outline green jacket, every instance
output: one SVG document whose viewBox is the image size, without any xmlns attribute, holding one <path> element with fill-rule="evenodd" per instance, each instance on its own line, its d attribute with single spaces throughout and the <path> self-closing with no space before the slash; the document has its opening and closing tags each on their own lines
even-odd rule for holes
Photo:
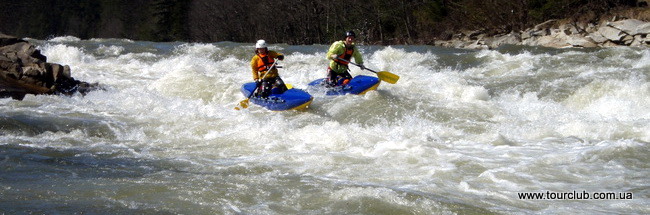
<svg viewBox="0 0 650 215">
<path fill-rule="evenodd" d="M 340 73 L 345 72 L 348 68 L 348 66 L 343 64 L 338 63 L 330 56 L 334 54 L 335 54 L 339 56 L 345 53 L 345 45 L 344 41 L 335 41 L 330 47 L 326 57 L 330 61 L 329 66 L 334 72 Z M 363 60 L 361 54 L 358 50 L 358 48 L 354 45 L 356 44 L 352 44 L 354 50 L 352 56 L 357 64 L 363 64 Z"/>
</svg>

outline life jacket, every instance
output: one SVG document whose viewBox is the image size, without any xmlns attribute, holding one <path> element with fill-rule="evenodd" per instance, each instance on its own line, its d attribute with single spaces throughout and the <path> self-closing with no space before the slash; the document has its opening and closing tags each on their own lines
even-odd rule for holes
<svg viewBox="0 0 650 215">
<path fill-rule="evenodd" d="M 345 50 L 342 54 L 337 57 L 343 59 L 350 61 L 351 58 L 354 51 L 354 46 L 351 46 L 349 49 L 346 45 Z M 343 61 L 336 59 L 333 60 L 339 64 L 344 65 L 348 65 L 348 62 Z"/>
<path fill-rule="evenodd" d="M 268 54 L 261 56 L 263 55 L 258 54 L 257 71 L 265 72 L 266 71 L 273 65 L 274 61 L 274 59 L 270 57 L 269 56 Z"/>
</svg>

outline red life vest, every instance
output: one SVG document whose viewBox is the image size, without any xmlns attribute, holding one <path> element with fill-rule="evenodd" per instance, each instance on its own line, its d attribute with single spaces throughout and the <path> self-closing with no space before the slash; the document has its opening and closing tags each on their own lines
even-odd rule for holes
<svg viewBox="0 0 650 215">
<path fill-rule="evenodd" d="M 258 59 L 259 59 L 257 63 L 257 71 L 266 71 L 273 65 L 274 61 L 274 59 L 270 57 L 269 56 L 268 54 L 264 55 L 262 55 L 258 54 Z"/>
<path fill-rule="evenodd" d="M 353 46 L 348 49 L 348 47 L 345 47 L 345 49 L 344 53 L 338 56 L 338 58 L 344 59 L 348 61 L 350 61 L 351 58 L 354 51 L 354 47 Z M 346 65 L 348 65 L 348 62 L 343 61 L 336 59 L 333 60 L 339 64 Z"/>
</svg>

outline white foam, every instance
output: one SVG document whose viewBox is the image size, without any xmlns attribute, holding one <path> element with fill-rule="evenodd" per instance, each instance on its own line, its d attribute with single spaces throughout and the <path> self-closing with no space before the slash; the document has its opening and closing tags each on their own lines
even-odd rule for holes
<svg viewBox="0 0 650 215">
<path fill-rule="evenodd" d="M 86 51 L 81 48 L 60 44 L 47 44 L 42 47 L 39 47 L 43 54 L 48 57 L 48 62 L 74 66 L 79 65 L 85 64 L 94 63 L 95 57 L 91 55 L 86 53 Z"/>
<path fill-rule="evenodd" d="M 162 169 L 183 170 L 167 175 L 174 189 L 200 193 L 205 184 L 227 179 L 233 174 L 223 172 L 224 162 L 241 163 L 242 174 L 235 174 L 238 186 L 249 188 L 235 191 L 268 190 L 250 181 L 271 186 L 290 181 L 291 187 L 273 187 L 285 194 L 291 192 L 299 198 L 309 195 L 322 195 L 334 200 L 361 201 L 368 198 L 391 205 L 421 208 L 426 212 L 434 210 L 437 201 L 422 196 L 417 202 L 388 187 L 406 187 L 422 193 L 443 195 L 455 202 L 482 207 L 506 208 L 514 213 L 526 213 L 558 206 L 567 208 L 572 202 L 548 201 L 531 202 L 516 199 L 516 192 L 532 192 L 548 190 L 589 189 L 606 184 L 614 191 L 636 190 L 644 184 L 643 150 L 650 141 L 649 101 L 650 87 L 647 82 L 648 62 L 636 62 L 647 58 L 649 51 L 629 49 L 588 52 L 574 51 L 558 53 L 504 53 L 493 50 L 454 53 L 455 58 L 434 52 L 415 52 L 393 47 L 380 48 L 376 51 L 364 54 L 366 67 L 388 71 L 401 77 L 397 84 L 382 83 L 378 89 L 363 96 L 318 96 L 306 112 L 271 112 L 255 105 L 240 111 L 232 110 L 244 97 L 239 91 L 241 84 L 251 81 L 250 44 L 201 44 L 191 43 L 150 50 L 151 44 L 114 40 L 107 44 L 86 45 L 72 41 L 63 45 L 49 40 L 41 47 L 48 60 L 71 66 L 73 77 L 83 81 L 99 82 L 108 86 L 108 90 L 92 92 L 85 96 L 27 96 L 24 101 L 0 100 L 0 113 L 44 114 L 55 118 L 60 115 L 98 121 L 111 135 L 93 135 L 92 129 L 80 127 L 69 131 L 48 132 L 35 137 L 17 135 L 0 137 L 4 141 L 34 147 L 48 147 L 156 161 L 168 161 Z M 309 81 L 325 77 L 326 62 L 324 52 L 305 52 L 286 53 L 280 72 L 285 82 L 304 88 Z M 245 213 L 252 207 L 234 199 L 236 209 Z M 269 204 L 269 197 L 252 196 L 254 204 Z M 307 195 L 291 182 L 315 187 Z M 630 63 L 622 68 L 617 61 L 623 56 L 632 57 Z M 352 74 L 374 75 L 352 66 Z M 600 206 L 586 205 L 585 211 L 601 211 Z M 206 196 L 210 199 L 227 198 L 222 196 Z M 313 177 L 324 181 L 303 181 Z M 447 58 L 460 62 L 445 62 Z M 122 183 L 114 183 L 121 189 Z"/>
<path fill-rule="evenodd" d="M 47 40 L 50 42 L 77 42 L 81 41 L 81 39 L 73 36 L 61 36 L 59 37 L 55 37 L 51 39 Z"/>
<path fill-rule="evenodd" d="M 110 46 L 100 45 L 96 52 L 100 55 L 111 56 L 117 56 L 121 55 L 124 50 L 124 47 L 112 45 Z"/>
</svg>

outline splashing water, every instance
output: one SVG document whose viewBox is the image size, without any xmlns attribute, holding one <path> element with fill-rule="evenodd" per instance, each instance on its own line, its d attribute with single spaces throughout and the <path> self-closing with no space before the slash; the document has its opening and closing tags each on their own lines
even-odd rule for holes
<svg viewBox="0 0 650 215">
<path fill-rule="evenodd" d="M 252 79 L 249 64 L 254 45 L 225 42 L 208 44 L 188 43 L 159 43 L 113 39 L 80 40 L 71 36 L 44 41 L 31 40 L 51 62 L 70 65 L 73 77 L 83 81 L 101 83 L 108 90 L 92 92 L 85 96 L 28 96 L 22 101 L 0 99 L 0 213 L 65 213 L 212 214 L 394 214 L 579 213 L 600 214 L 621 213 L 648 214 L 650 159 L 650 50 L 629 48 L 589 49 L 554 49 L 508 46 L 498 50 L 469 51 L 423 46 L 360 46 L 367 67 L 391 72 L 402 77 L 396 85 L 382 83 L 378 90 L 359 96 L 350 95 L 333 97 L 318 94 L 308 111 L 272 112 L 256 106 L 240 111 L 232 110 L 244 97 L 239 91 L 240 85 Z M 287 83 L 303 89 L 309 81 L 326 76 L 326 45 L 294 46 L 276 44 L 269 48 L 286 54 L 280 74 Z M 616 197 L 599 200 L 560 198 L 560 193 L 615 193 Z M 541 193 L 556 199 L 521 198 L 528 193 Z M 352 75 L 373 75 L 352 67 Z"/>
</svg>

